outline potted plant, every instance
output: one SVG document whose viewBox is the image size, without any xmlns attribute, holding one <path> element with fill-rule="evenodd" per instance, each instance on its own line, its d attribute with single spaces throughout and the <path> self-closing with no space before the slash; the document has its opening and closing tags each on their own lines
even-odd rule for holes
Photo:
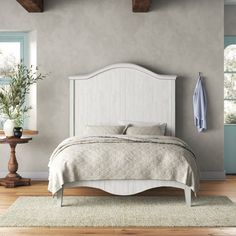
<svg viewBox="0 0 236 236">
<path fill-rule="evenodd" d="M 22 127 L 24 120 L 25 116 L 31 107 L 26 105 L 26 98 L 28 93 L 29 95 L 31 85 L 36 83 L 40 80 L 42 80 L 47 76 L 40 73 L 39 74 L 37 66 L 35 69 L 31 66 L 28 69 L 23 63 L 19 63 L 21 64 L 16 65 L 7 76 L 9 79 L 9 85 L 0 87 L 0 111 L 1 117 L 6 120 L 3 127 L 5 135 L 8 137 L 14 136 L 14 129 L 15 131 L 16 137 L 20 137 L 22 134 Z"/>
</svg>

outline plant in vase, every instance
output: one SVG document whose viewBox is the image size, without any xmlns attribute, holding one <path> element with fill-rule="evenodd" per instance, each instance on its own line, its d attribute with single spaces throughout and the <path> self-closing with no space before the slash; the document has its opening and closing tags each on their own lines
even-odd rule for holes
<svg viewBox="0 0 236 236">
<path fill-rule="evenodd" d="M 28 68 L 22 63 L 15 66 L 7 76 L 9 79 L 9 85 L 0 88 L 0 110 L 1 116 L 6 120 L 3 127 L 6 137 L 13 137 L 15 132 L 15 137 L 21 137 L 22 133 L 22 127 L 24 119 L 27 115 L 27 113 L 32 107 L 26 105 L 26 98 L 30 91 L 30 87 L 47 76 L 40 73 L 38 73 L 38 69 L 36 66 L 35 70 L 32 66 Z"/>
</svg>

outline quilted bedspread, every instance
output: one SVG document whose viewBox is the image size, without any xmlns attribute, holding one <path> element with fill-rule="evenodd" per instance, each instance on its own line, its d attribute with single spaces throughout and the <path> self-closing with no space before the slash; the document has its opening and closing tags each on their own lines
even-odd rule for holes
<svg viewBox="0 0 236 236">
<path fill-rule="evenodd" d="M 179 182 L 189 186 L 196 193 L 199 188 L 199 174 L 194 153 L 186 143 L 178 138 L 165 136 L 136 136 L 117 135 L 113 136 L 103 136 L 73 137 L 69 138 L 60 143 L 51 156 L 49 163 L 49 181 L 48 190 L 54 194 L 62 188 L 63 184 L 81 180 L 171 180 Z"/>
</svg>

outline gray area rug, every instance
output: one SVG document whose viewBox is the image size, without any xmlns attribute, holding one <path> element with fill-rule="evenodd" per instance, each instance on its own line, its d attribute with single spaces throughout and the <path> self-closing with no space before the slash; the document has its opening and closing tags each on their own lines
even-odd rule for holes
<svg viewBox="0 0 236 236">
<path fill-rule="evenodd" d="M 64 206 L 60 207 L 56 205 L 54 200 L 50 197 L 19 197 L 6 213 L 0 217 L 0 226 L 21 227 L 44 226 L 69 226 L 76 227 L 111 226 L 115 227 L 134 226 L 142 226 L 146 227 L 153 226 L 168 226 L 172 227 L 177 226 L 210 226 L 214 227 L 225 226 L 236 226 L 236 204 L 232 203 L 227 197 L 199 197 L 193 200 L 193 205 L 191 208 L 185 205 L 184 197 L 138 197 L 134 196 L 124 197 L 77 197 L 64 197 Z"/>
</svg>

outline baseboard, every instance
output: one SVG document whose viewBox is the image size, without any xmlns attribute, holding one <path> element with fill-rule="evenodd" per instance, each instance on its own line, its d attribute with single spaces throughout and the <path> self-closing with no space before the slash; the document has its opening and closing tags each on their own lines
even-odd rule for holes
<svg viewBox="0 0 236 236">
<path fill-rule="evenodd" d="M 224 180 L 225 178 L 225 171 L 203 171 L 205 172 L 201 172 L 200 175 L 201 180 Z M 20 175 L 26 178 L 30 178 L 34 180 L 48 180 L 48 172 L 19 172 Z M 7 172 L 0 172 L 0 176 L 2 177 L 7 175 Z"/>
<path fill-rule="evenodd" d="M 48 172 L 19 172 L 21 171 L 18 172 L 22 177 L 27 178 L 31 178 L 33 180 L 48 180 L 48 174 L 49 176 Z M 0 172 L 0 176 L 2 177 L 6 176 L 8 172 Z"/>
<path fill-rule="evenodd" d="M 200 176 L 201 180 L 224 180 L 225 178 L 225 171 L 203 171 L 205 172 L 200 172 Z"/>
</svg>

